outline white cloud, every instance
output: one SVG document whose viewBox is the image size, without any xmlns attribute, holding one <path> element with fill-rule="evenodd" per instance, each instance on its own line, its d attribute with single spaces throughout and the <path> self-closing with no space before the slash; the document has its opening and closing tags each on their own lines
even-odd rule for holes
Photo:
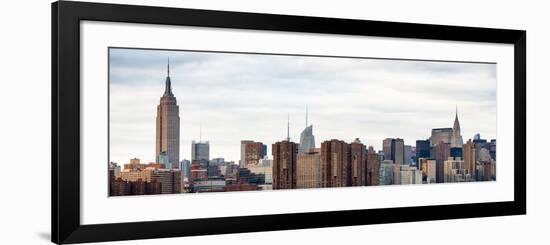
<svg viewBox="0 0 550 245">
<path fill-rule="evenodd" d="M 300 131 L 305 127 L 305 104 L 309 105 L 309 122 L 313 124 L 318 147 L 321 141 L 333 138 L 349 141 L 358 138 L 380 150 L 382 139 L 388 137 L 400 137 L 405 139 L 405 143 L 415 145 L 415 140 L 429 138 L 430 130 L 437 127 L 452 127 L 455 105 L 458 105 L 463 137 L 469 138 L 478 131 L 484 137 L 491 138 L 496 136 L 496 65 L 490 64 L 338 58 L 164 51 L 112 49 L 111 55 L 110 115 L 111 119 L 111 160 L 124 163 L 134 156 L 150 161 L 154 160 L 156 107 L 163 92 L 166 73 L 166 58 L 170 55 L 172 88 L 180 106 L 181 130 L 181 157 L 190 159 L 190 141 L 199 139 L 199 128 L 202 124 L 202 139 L 210 141 L 211 157 L 224 157 L 229 160 L 239 161 L 240 140 L 250 139 L 264 142 L 270 148 L 272 143 L 286 138 L 287 112 L 291 118 L 291 138 L 298 142 Z"/>
</svg>

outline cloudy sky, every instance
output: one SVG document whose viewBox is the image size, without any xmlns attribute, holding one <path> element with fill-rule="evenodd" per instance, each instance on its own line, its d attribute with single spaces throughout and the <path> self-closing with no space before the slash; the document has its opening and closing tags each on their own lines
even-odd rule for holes
<svg viewBox="0 0 550 245">
<path fill-rule="evenodd" d="M 198 140 L 202 129 L 202 140 L 210 140 L 210 157 L 221 157 L 238 162 L 240 154 L 240 140 L 262 141 L 270 147 L 267 154 L 271 154 L 271 143 L 285 139 L 287 131 L 287 114 L 290 114 L 290 136 L 292 141 L 299 142 L 299 135 L 305 126 L 305 109 L 307 103 L 309 110 L 309 122 L 313 127 L 317 148 L 323 140 L 340 139 L 349 142 L 356 138 L 379 151 L 383 139 L 389 137 L 404 138 L 405 144 L 414 145 L 416 140 L 429 138 L 432 128 L 452 127 L 457 105 L 464 141 L 479 133 L 485 138 L 494 138 L 496 134 L 496 64 L 491 64 L 321 57 L 222 53 L 123 49 L 110 49 L 110 160 L 122 164 L 134 157 L 142 158 L 142 162 L 155 161 L 155 126 L 156 108 L 164 90 L 167 58 L 170 57 L 170 70 L 173 92 L 177 99 L 180 110 L 181 151 L 180 158 L 190 159 L 192 140 Z"/>
</svg>

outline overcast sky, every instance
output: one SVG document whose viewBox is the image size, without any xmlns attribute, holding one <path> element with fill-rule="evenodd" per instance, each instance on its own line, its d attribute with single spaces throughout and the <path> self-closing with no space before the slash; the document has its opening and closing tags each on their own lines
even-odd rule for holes
<svg viewBox="0 0 550 245">
<path fill-rule="evenodd" d="M 173 92 L 180 108 L 180 159 L 190 159 L 192 140 L 199 140 L 200 130 L 202 126 L 202 140 L 210 141 L 210 158 L 223 157 L 227 160 L 238 162 L 240 155 L 240 140 L 260 141 L 268 145 L 268 154 L 271 154 L 271 143 L 285 139 L 287 131 L 287 114 L 290 114 L 290 136 L 292 141 L 299 142 L 299 135 L 305 126 L 305 109 L 307 103 L 309 110 L 309 123 L 312 124 L 317 148 L 323 140 L 340 139 L 349 142 L 356 138 L 380 151 L 383 138 L 392 137 L 404 138 L 405 144 L 414 146 L 416 140 L 429 138 L 432 128 L 452 127 L 457 106 L 464 141 L 473 137 L 473 133 L 480 133 L 483 138 L 494 138 L 496 134 L 496 64 L 489 64 L 369 59 L 295 56 L 122 49 L 110 49 L 110 160 L 122 164 L 135 156 L 145 162 L 155 161 L 155 126 L 156 108 L 164 91 L 167 58 L 170 57 L 170 72 Z"/>
</svg>

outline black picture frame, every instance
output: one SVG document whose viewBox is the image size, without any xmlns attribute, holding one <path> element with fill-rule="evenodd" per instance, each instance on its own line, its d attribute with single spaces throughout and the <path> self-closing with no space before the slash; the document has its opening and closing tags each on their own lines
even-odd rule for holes
<svg viewBox="0 0 550 245">
<path fill-rule="evenodd" d="M 52 157 L 51 236 L 54 243 L 77 243 L 217 234 L 344 226 L 419 221 L 526 214 L 526 31 L 455 26 L 328 18 L 249 13 L 110 4 L 62 1 L 52 4 Z M 514 201 L 500 202 L 372 209 L 231 217 L 85 225 L 80 225 L 80 50 L 80 20 L 135 23 L 226 28 L 311 33 L 444 40 L 471 42 L 514 44 Z"/>
</svg>

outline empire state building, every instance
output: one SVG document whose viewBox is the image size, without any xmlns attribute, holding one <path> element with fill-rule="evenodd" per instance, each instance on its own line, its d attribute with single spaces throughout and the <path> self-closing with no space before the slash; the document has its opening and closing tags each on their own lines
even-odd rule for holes
<svg viewBox="0 0 550 245">
<path fill-rule="evenodd" d="M 180 149 L 179 145 L 180 141 L 180 128 L 179 107 L 177 104 L 176 97 L 172 94 L 169 62 L 168 60 L 167 69 L 167 75 L 165 83 L 165 89 L 164 93 L 160 99 L 160 103 L 157 107 L 156 126 L 156 162 L 161 163 L 168 163 L 167 168 L 178 165 Z"/>
</svg>

